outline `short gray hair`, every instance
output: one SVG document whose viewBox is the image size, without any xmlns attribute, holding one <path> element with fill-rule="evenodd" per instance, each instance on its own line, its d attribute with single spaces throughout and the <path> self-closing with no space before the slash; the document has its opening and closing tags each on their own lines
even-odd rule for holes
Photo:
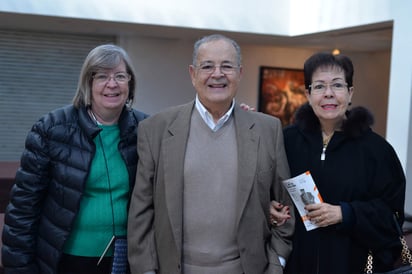
<svg viewBox="0 0 412 274">
<path fill-rule="evenodd" d="M 213 35 L 206 36 L 196 41 L 194 45 L 193 55 L 192 58 L 193 58 L 192 62 L 193 66 L 196 66 L 196 63 L 198 55 L 199 48 L 202 44 L 213 41 L 224 40 L 232 44 L 236 51 L 237 55 L 237 60 L 238 64 L 237 65 L 241 66 L 242 59 L 240 46 L 239 46 L 237 42 L 223 35 L 219 34 L 211 34 Z"/>
</svg>

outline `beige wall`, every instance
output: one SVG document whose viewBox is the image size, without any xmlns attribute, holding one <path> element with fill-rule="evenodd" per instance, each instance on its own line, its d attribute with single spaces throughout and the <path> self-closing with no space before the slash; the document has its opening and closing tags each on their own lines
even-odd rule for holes
<svg viewBox="0 0 412 274">
<path fill-rule="evenodd" d="M 375 123 L 374 127 L 375 131 L 385 137 L 386 135 L 387 112 L 389 87 L 390 57 L 390 52 L 379 52 L 375 53 L 366 53 L 362 54 L 356 53 L 347 53 L 352 59 L 355 67 L 354 80 L 355 93 L 353 99 L 353 105 L 362 105 L 368 107 L 374 115 L 375 119 Z"/>
<path fill-rule="evenodd" d="M 118 42 L 127 49 L 134 61 L 138 75 L 136 107 L 150 114 L 157 112 L 169 106 L 181 104 L 193 99 L 195 92 L 191 84 L 188 69 L 191 59 L 193 41 L 181 40 L 133 37 L 123 37 Z M 374 130 L 385 137 L 389 78 L 390 52 L 377 52 L 373 53 L 345 53 L 353 59 L 355 70 L 354 82 L 355 92 L 352 105 L 362 105 L 370 109 L 375 117 L 375 123 Z M 259 66 L 266 66 L 281 67 L 299 69 L 303 68 L 303 63 L 314 51 L 309 49 L 283 48 L 264 46 L 256 46 L 252 44 L 241 44 L 243 56 L 243 63 L 244 69 L 242 83 L 237 96 L 237 101 L 246 103 L 252 106 L 258 106 Z"/>
</svg>

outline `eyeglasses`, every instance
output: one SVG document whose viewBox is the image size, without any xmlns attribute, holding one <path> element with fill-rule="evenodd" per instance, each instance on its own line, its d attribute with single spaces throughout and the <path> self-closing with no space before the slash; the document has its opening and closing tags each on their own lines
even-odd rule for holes
<svg viewBox="0 0 412 274">
<path fill-rule="evenodd" d="M 124 72 L 120 72 L 115 74 L 109 75 L 105 73 L 96 73 L 93 77 L 97 84 L 102 85 L 107 83 L 108 82 L 113 78 L 116 83 L 119 84 L 123 84 L 127 83 L 131 80 L 131 76 L 128 73 Z"/>
<path fill-rule="evenodd" d="M 334 93 L 342 93 L 346 91 L 348 85 L 345 83 L 337 82 L 329 83 L 316 83 L 316 82 L 309 85 L 309 86 L 311 94 L 315 94 L 316 95 L 325 93 L 326 92 L 328 86 Z"/>
<path fill-rule="evenodd" d="M 217 69 L 215 68 L 219 68 L 221 73 L 228 75 L 233 74 L 239 67 L 232 64 L 215 65 L 211 63 L 207 63 L 196 66 L 199 70 L 202 73 L 207 74 L 211 74 Z"/>
</svg>

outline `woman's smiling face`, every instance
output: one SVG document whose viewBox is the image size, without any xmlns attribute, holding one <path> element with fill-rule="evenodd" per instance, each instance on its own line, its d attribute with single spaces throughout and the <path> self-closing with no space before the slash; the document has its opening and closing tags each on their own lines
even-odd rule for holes
<svg viewBox="0 0 412 274">
<path fill-rule="evenodd" d="M 338 124 L 342 122 L 345 117 L 345 113 L 348 108 L 350 102 L 353 94 L 353 87 L 348 87 L 346 81 L 344 70 L 336 66 L 324 66 L 315 70 L 312 76 L 312 83 L 310 91 L 306 91 L 306 95 L 310 104 L 312 107 L 314 112 L 319 119 L 321 124 L 328 123 Z M 319 92 L 319 90 L 324 90 L 323 92 Z M 318 88 L 318 92 L 314 91 Z"/>
<path fill-rule="evenodd" d="M 116 110 L 120 112 L 126 103 L 129 95 L 129 89 L 128 80 L 124 82 L 117 82 L 115 75 L 120 74 L 124 74 L 128 76 L 126 68 L 126 64 L 122 61 L 118 66 L 112 69 L 101 71 L 96 74 L 101 74 L 106 75 L 109 77 L 107 81 L 99 81 L 99 79 L 93 79 L 92 86 L 92 106 L 94 112 L 104 112 L 108 110 Z"/>
</svg>

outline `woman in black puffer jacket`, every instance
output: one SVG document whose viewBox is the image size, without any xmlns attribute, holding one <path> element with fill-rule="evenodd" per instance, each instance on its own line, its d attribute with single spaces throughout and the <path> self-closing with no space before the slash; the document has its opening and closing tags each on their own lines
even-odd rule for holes
<svg viewBox="0 0 412 274">
<path fill-rule="evenodd" d="M 147 115 L 131 108 L 135 92 L 135 73 L 127 53 L 120 47 L 113 45 L 101 45 L 92 50 L 86 58 L 81 71 L 77 92 L 73 100 L 73 104 L 53 111 L 47 114 L 34 124 L 26 139 L 25 148 L 21 158 L 21 165 L 16 174 L 15 183 L 12 189 L 10 202 L 6 210 L 3 234 L 2 261 L 6 273 L 28 273 L 32 274 L 65 273 L 109 273 L 118 271 L 123 272 L 126 264 L 113 264 L 114 244 L 122 241 L 115 241 L 109 244 L 113 236 L 117 239 L 126 235 L 129 194 L 134 185 L 138 156 L 136 150 L 137 126 Z M 103 253 L 108 245 L 108 251 Z"/>
</svg>

